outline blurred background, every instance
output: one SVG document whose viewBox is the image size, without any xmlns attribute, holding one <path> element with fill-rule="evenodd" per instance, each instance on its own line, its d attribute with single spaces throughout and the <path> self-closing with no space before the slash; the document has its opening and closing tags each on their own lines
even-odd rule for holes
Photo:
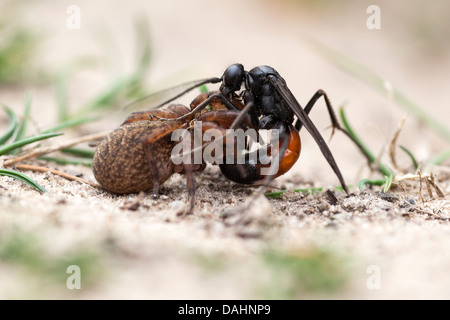
<svg viewBox="0 0 450 320">
<path fill-rule="evenodd" d="M 137 98 L 187 81 L 221 75 L 229 64 L 240 62 L 249 70 L 255 66 L 264 64 L 272 66 L 283 76 L 301 104 L 305 105 L 319 87 L 327 92 L 336 109 L 343 105 L 354 128 L 376 153 L 382 153 L 402 118 L 409 114 L 400 139 L 420 160 L 426 160 L 448 147 L 450 138 L 437 133 L 395 99 L 395 90 L 400 91 L 411 103 L 425 111 L 429 117 L 437 119 L 448 130 L 450 92 L 448 88 L 450 69 L 450 28 L 446 15 L 450 10 L 448 0 L 434 1 L 432 5 L 425 1 L 313 1 L 301 0 L 267 1 L 263 0 L 237 1 L 137 1 L 0 1 L 0 48 L 4 53 L 0 62 L 0 102 L 14 109 L 21 108 L 24 92 L 31 89 L 34 95 L 32 117 L 39 128 L 47 127 L 70 117 L 99 113 L 106 124 L 100 126 L 107 130 L 116 127 L 130 111 L 122 107 Z M 338 133 L 331 144 L 345 174 L 354 174 L 355 162 L 364 163 L 364 158 Z M 310 115 L 325 137 L 329 137 L 329 119 L 322 101 Z M 303 134 L 302 162 L 315 168 L 318 151 L 311 139 Z M 376 4 L 380 9 L 378 17 L 367 9 Z M 89 108 L 101 99 L 105 103 L 99 108 Z M 368 24 L 378 22 L 380 29 L 369 29 Z M 180 99 L 180 103 L 189 104 L 191 96 Z M 306 170 L 301 173 L 308 178 L 314 177 Z M 317 169 L 326 164 L 324 160 L 317 163 Z M 120 111 L 111 115 L 112 109 Z M 373 80 L 373 72 L 378 79 Z"/>
<path fill-rule="evenodd" d="M 23 124 L 28 119 L 27 135 L 35 135 L 54 127 L 67 129 L 61 139 L 117 128 L 132 110 L 124 107 L 138 98 L 189 81 L 221 75 L 230 64 L 241 62 L 247 70 L 259 65 L 271 65 L 281 74 L 303 107 L 318 89 L 326 90 L 336 110 L 343 106 L 354 129 L 375 154 L 386 158 L 388 146 L 401 120 L 406 120 L 398 142 L 412 152 L 419 162 L 428 162 L 449 148 L 450 92 L 449 88 L 450 60 L 450 2 L 443 0 L 386 1 L 346 0 L 337 1 L 313 0 L 181 1 L 106 0 L 12 1 L 0 0 L 0 105 L 8 106 Z M 185 217 L 178 214 L 185 203 L 184 178 L 174 175 L 162 200 L 139 199 L 137 195 L 117 196 L 49 174 L 26 172 L 50 189 L 42 195 L 17 181 L 4 177 L 0 191 L 0 297 L 77 297 L 78 292 L 67 292 L 65 268 L 71 264 L 82 265 L 84 283 L 101 283 L 104 287 L 81 291 L 80 297 L 221 298 L 253 298 L 262 296 L 249 294 L 250 281 L 269 278 L 273 265 L 275 286 L 266 288 L 264 297 L 287 298 L 309 297 L 308 278 L 316 275 L 311 292 L 325 297 L 333 286 L 340 288 L 339 297 L 441 297 L 448 293 L 448 262 L 445 218 L 433 220 L 424 212 L 435 203 L 433 218 L 448 211 L 448 200 L 428 201 L 411 217 L 388 200 L 377 206 L 379 199 L 365 198 L 341 214 L 314 212 L 314 204 L 322 201 L 299 194 L 266 203 L 271 218 L 278 219 L 280 233 L 260 239 L 242 239 L 223 223 L 218 211 L 240 203 L 250 191 L 217 179 L 227 187 L 211 195 L 207 189 L 215 180 L 213 168 L 200 183 L 206 197 L 195 215 Z M 323 187 L 338 182 L 311 137 L 302 131 L 303 150 L 300 159 L 289 173 L 275 180 L 290 190 L 304 184 Z M 365 159 L 346 137 L 337 131 L 329 145 L 348 184 L 357 184 L 367 166 Z M 330 121 L 323 101 L 319 101 L 310 116 L 325 138 L 331 136 Z M 384 291 L 368 290 L 366 267 L 373 264 L 382 267 Z M 349 261 L 359 260 L 362 266 L 351 272 L 353 291 L 348 290 L 338 273 Z M 62 168 L 93 180 L 91 168 L 67 165 Z M 286 295 L 278 295 L 279 283 L 290 272 L 301 282 L 288 282 Z M 2 109 L 0 113 L 0 134 L 6 131 L 13 117 Z M 135 109 L 144 110 L 173 92 L 165 91 Z M 404 153 L 398 152 L 398 163 L 412 173 L 410 161 Z M 54 292 L 41 284 L 57 276 L 58 289 Z M 31 280 L 22 274 L 19 266 L 38 275 Z M 197 91 L 177 101 L 188 106 Z M 353 258 L 342 261 L 336 253 L 341 250 Z M 98 268 L 98 260 L 106 260 L 107 269 Z M 281 250 L 266 253 L 269 244 Z M 110 272 L 114 281 L 101 281 Z M 43 162 L 45 166 L 56 167 L 55 163 Z M 369 10 L 375 4 L 380 12 Z M 416 190 L 412 196 L 419 202 Z"/>
</svg>

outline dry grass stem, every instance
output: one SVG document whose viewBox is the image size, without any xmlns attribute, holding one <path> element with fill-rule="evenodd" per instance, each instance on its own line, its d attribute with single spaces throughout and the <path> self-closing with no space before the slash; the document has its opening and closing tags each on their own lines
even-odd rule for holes
<svg viewBox="0 0 450 320">
<path fill-rule="evenodd" d="M 61 171 L 43 167 L 32 165 L 23 164 L 19 164 L 15 166 L 15 168 L 21 170 L 26 170 L 42 172 L 50 172 L 53 174 L 58 175 L 69 180 L 79 182 L 93 186 L 91 187 L 102 188 L 97 184 L 89 181 Z"/>
<path fill-rule="evenodd" d="M 3 164 L 4 167 L 9 167 L 23 161 L 33 159 L 38 157 L 44 155 L 74 146 L 78 144 L 95 140 L 103 139 L 110 131 L 104 132 L 87 135 L 77 138 L 55 145 L 47 147 L 43 147 L 37 148 L 29 152 L 24 154 L 4 161 Z"/>
</svg>

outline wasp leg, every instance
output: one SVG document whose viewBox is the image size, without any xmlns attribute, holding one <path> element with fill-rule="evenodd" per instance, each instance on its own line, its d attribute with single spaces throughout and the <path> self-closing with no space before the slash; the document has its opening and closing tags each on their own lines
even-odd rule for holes
<svg viewBox="0 0 450 320">
<path fill-rule="evenodd" d="M 319 98 L 323 96 L 327 107 L 330 118 L 332 123 L 333 131 L 332 136 L 334 133 L 334 129 L 339 129 L 337 130 L 345 131 L 340 125 L 337 119 L 337 117 L 332 106 L 330 101 L 325 91 L 319 89 L 310 100 L 305 107 L 304 110 L 308 115 Z M 295 124 L 295 128 L 299 131 L 300 131 L 303 125 L 297 118 L 297 120 Z"/>
<path fill-rule="evenodd" d="M 188 214 L 192 214 L 195 204 L 195 197 L 196 187 L 195 180 L 193 172 L 192 164 L 187 164 L 183 163 L 183 166 L 186 177 L 186 181 L 188 193 L 190 201 L 190 204 Z"/>
<path fill-rule="evenodd" d="M 159 180 L 159 175 L 155 160 L 153 156 L 153 152 L 152 147 L 151 148 L 152 143 L 148 144 L 144 143 L 144 148 L 148 161 L 148 163 L 150 167 L 150 172 L 152 173 L 154 182 L 153 185 L 153 198 L 155 199 L 159 197 L 159 189 L 160 185 Z"/>
<path fill-rule="evenodd" d="M 252 195 L 246 205 L 242 207 L 239 207 L 235 209 L 237 213 L 244 214 L 254 203 L 258 199 L 260 195 L 264 193 L 266 187 L 277 177 L 276 172 L 271 173 L 265 177 L 257 191 Z M 286 132 L 281 135 L 280 140 L 282 144 L 279 150 L 279 153 L 277 157 L 273 157 L 273 161 L 277 161 L 275 168 L 279 166 L 282 160 L 282 157 L 287 149 L 289 145 L 289 133 Z"/>
<path fill-rule="evenodd" d="M 198 117 L 196 120 L 202 123 L 202 133 L 208 130 L 212 129 L 219 130 L 221 137 L 224 137 L 226 133 L 226 128 L 228 128 L 238 115 L 238 112 L 233 111 L 222 110 L 224 111 L 210 111 Z M 183 167 L 186 177 L 188 193 L 190 198 L 190 208 L 189 213 L 192 213 L 195 205 L 195 195 L 196 187 L 195 180 L 193 172 L 194 170 L 202 170 L 201 167 L 198 169 L 193 168 L 192 164 L 183 163 Z M 225 146 L 226 140 L 224 139 L 218 139 L 211 142 L 212 144 L 221 142 Z M 194 149 L 190 152 L 195 152 L 198 151 Z M 205 146 L 205 144 L 202 144 L 202 150 Z M 215 152 L 212 156 L 216 156 Z"/>
<path fill-rule="evenodd" d="M 337 129 L 344 133 L 360 150 L 367 160 L 370 167 L 371 159 L 367 155 L 363 146 L 352 136 L 343 128 L 342 128 L 337 119 L 336 115 L 329 99 L 325 91 L 319 89 L 310 100 L 306 106 L 305 105 L 304 111 L 308 114 L 312 109 L 315 104 L 319 98 L 323 96 L 325 101 L 332 124 L 333 132 L 332 130 L 331 138 L 334 134 L 334 130 Z M 296 124 L 295 122 L 295 127 L 299 132 L 303 125 L 297 118 Z"/>
<path fill-rule="evenodd" d="M 271 172 L 271 174 L 267 175 L 263 181 L 261 186 L 258 189 L 252 196 L 248 202 L 246 206 L 238 210 L 243 210 L 243 213 L 247 211 L 265 190 L 268 185 L 277 177 L 276 172 L 274 173 Z M 277 157 L 273 157 L 272 161 L 277 161 L 277 165 L 274 167 L 278 168 L 282 161 L 282 158 L 289 145 L 290 136 L 288 132 L 284 131 L 279 139 L 282 143 L 280 150 L 279 148 L 279 153 Z"/>
</svg>

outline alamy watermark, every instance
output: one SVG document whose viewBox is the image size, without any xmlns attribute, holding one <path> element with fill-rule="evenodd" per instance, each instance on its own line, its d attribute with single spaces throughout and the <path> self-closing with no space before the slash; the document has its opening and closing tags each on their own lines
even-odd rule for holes
<svg viewBox="0 0 450 320">
<path fill-rule="evenodd" d="M 69 14 L 69 15 L 66 21 L 66 25 L 69 30 L 80 30 L 81 28 L 81 11 L 79 6 L 73 5 L 67 6 L 66 13 Z"/>
<path fill-rule="evenodd" d="M 202 121 L 195 121 L 192 129 L 178 129 L 173 132 L 171 136 L 172 141 L 178 142 L 172 150 L 171 155 L 172 162 L 176 165 L 183 164 L 201 164 L 205 162 L 213 164 L 242 164 L 249 163 L 261 165 L 261 175 L 272 175 L 278 171 L 279 163 L 278 159 L 275 158 L 279 156 L 279 129 L 272 129 L 270 132 L 270 142 L 267 146 L 261 138 L 263 130 L 248 129 L 244 131 L 243 129 L 225 129 L 225 134 L 219 129 L 210 129 L 202 131 Z"/>
<path fill-rule="evenodd" d="M 377 290 L 381 289 L 381 268 L 377 265 L 371 265 L 367 267 L 366 272 L 369 276 L 366 281 L 366 287 L 370 290 Z"/>
<path fill-rule="evenodd" d="M 366 25 L 368 29 L 373 30 L 377 29 L 377 30 L 381 29 L 381 10 L 379 6 L 377 5 L 371 5 L 367 7 L 366 12 L 366 13 L 371 15 L 366 19 Z"/>
<path fill-rule="evenodd" d="M 66 285 L 69 290 L 77 289 L 81 289 L 81 270 L 79 266 L 77 265 L 71 265 L 67 267 L 66 272 L 68 274 L 72 274 L 67 278 L 66 282 Z"/>
</svg>

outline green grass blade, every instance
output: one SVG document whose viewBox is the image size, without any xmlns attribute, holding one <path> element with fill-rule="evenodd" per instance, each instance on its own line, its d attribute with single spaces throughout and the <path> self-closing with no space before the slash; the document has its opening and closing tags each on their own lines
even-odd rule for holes
<svg viewBox="0 0 450 320">
<path fill-rule="evenodd" d="M 370 150 L 362 141 L 359 137 L 354 131 L 349 122 L 345 113 L 344 108 L 340 108 L 339 111 L 342 122 L 346 130 L 351 137 L 360 145 L 361 149 L 372 164 L 376 161 L 376 158 Z"/>
<path fill-rule="evenodd" d="M 433 117 L 413 102 L 404 94 L 395 88 L 393 88 L 393 99 L 398 105 L 403 106 L 406 110 L 412 114 L 421 122 L 425 124 L 436 133 L 448 141 L 450 141 L 450 126 L 442 123 Z"/>
<path fill-rule="evenodd" d="M 359 146 L 361 150 L 369 160 L 371 164 L 375 163 L 377 159 L 369 149 L 362 141 L 350 125 L 346 116 L 343 108 L 340 108 L 339 113 L 340 111 L 340 116 L 343 124 L 348 133 L 352 138 Z M 380 172 L 386 176 L 391 176 L 392 172 L 382 163 L 378 163 L 378 167 L 380 171 Z"/>
<path fill-rule="evenodd" d="M 394 175 L 392 173 L 390 176 L 386 176 L 385 179 L 386 183 L 384 188 L 384 192 L 387 192 L 390 188 L 391 187 Z"/>
<path fill-rule="evenodd" d="M 416 117 L 421 122 L 425 124 L 446 140 L 450 142 L 450 127 L 446 124 L 442 123 L 427 113 L 426 111 L 416 104 L 404 94 L 395 88 L 392 87 L 392 91 L 388 92 L 386 88 L 387 81 L 365 66 L 360 64 L 346 56 L 312 39 L 310 39 L 311 46 L 328 61 L 354 77 L 364 82 L 382 94 L 390 94 L 395 104 L 403 108 Z"/>
<path fill-rule="evenodd" d="M 72 159 L 60 158 L 54 157 L 42 156 L 38 158 L 49 162 L 52 162 L 63 165 L 69 165 L 67 164 L 74 165 L 81 165 L 89 167 L 93 166 L 92 165 L 92 160 L 78 159 Z"/>
<path fill-rule="evenodd" d="M 130 77 L 122 77 L 115 80 L 98 96 L 91 101 L 86 104 L 75 113 L 73 117 L 82 116 L 88 114 L 92 112 L 111 109 L 115 108 L 120 102 L 121 98 L 127 95 L 127 90 L 131 87 L 135 86 L 137 82 L 136 78 Z"/>
<path fill-rule="evenodd" d="M 450 149 L 447 150 L 439 154 L 432 159 L 431 163 L 435 165 L 439 165 L 443 163 L 443 162 L 449 158 L 450 158 Z"/>
<path fill-rule="evenodd" d="M 276 199 L 280 198 L 282 194 L 283 194 L 288 190 L 281 190 L 279 191 L 266 193 L 265 196 L 270 198 L 274 198 Z"/>
<path fill-rule="evenodd" d="M 92 159 L 94 157 L 95 151 L 91 150 L 82 149 L 78 148 L 67 148 L 60 151 L 63 153 L 68 154 L 84 158 Z"/>
<path fill-rule="evenodd" d="M 71 119 L 60 123 L 55 126 L 48 129 L 42 132 L 43 133 L 49 133 L 77 126 L 91 122 L 95 121 L 99 119 L 99 117 L 83 117 L 81 118 Z"/>
<path fill-rule="evenodd" d="M 324 188 L 320 187 L 312 187 L 310 188 L 306 188 L 294 189 L 294 192 L 300 192 L 308 194 L 312 194 L 316 192 L 322 192 Z M 281 191 L 270 192 L 265 194 L 266 197 L 273 198 L 280 198 L 282 194 L 286 192 L 288 190 L 279 190 Z M 343 190 L 342 186 L 334 186 L 333 188 L 339 191 L 343 192 Z M 348 186 L 349 188 L 351 187 L 349 186 Z"/>
<path fill-rule="evenodd" d="M 376 180 L 366 179 L 362 179 L 358 184 L 358 188 L 362 191 L 365 185 L 372 185 L 381 186 L 385 184 L 386 182 L 386 180 Z"/>
<path fill-rule="evenodd" d="M 199 88 L 200 92 L 203 93 L 207 93 L 208 91 L 208 89 L 206 85 L 201 85 Z M 206 110 L 211 110 L 210 106 L 208 104 L 206 107 Z"/>
<path fill-rule="evenodd" d="M 68 118 L 68 104 L 67 91 L 68 73 L 67 68 L 57 76 L 55 83 L 55 92 L 58 111 L 58 118 L 60 122 L 66 121 Z"/>
<path fill-rule="evenodd" d="M 307 188 L 295 189 L 294 192 L 300 192 L 304 193 L 311 194 L 315 192 L 320 192 L 324 189 L 320 187 L 316 187 L 318 188 Z M 281 191 L 269 192 L 271 193 L 266 193 L 265 196 L 271 198 L 280 198 L 282 194 L 283 194 L 288 190 L 279 190 Z"/>
<path fill-rule="evenodd" d="M 136 67 L 135 75 L 141 83 L 149 69 L 150 63 L 152 59 L 153 54 L 151 45 L 151 41 L 148 24 L 146 18 L 141 18 L 136 20 L 135 24 L 136 34 L 136 44 L 141 47 L 137 48 L 138 55 L 138 63 Z"/>
<path fill-rule="evenodd" d="M 70 77 L 75 73 L 85 68 L 91 69 L 97 66 L 99 62 L 99 59 L 88 55 L 84 56 L 80 56 L 71 61 L 65 65 L 62 69 L 56 76 L 54 80 L 55 92 L 56 106 L 57 104 L 58 122 L 64 122 L 70 120 L 73 118 L 69 113 L 68 90 Z"/>
<path fill-rule="evenodd" d="M 28 28 L 13 27 L 13 23 L 10 23 L 11 27 L 10 32 L 1 30 L 2 34 L 0 48 L 0 83 L 17 84 L 29 80 L 34 70 L 33 64 L 38 42 L 37 34 L 31 33 Z"/>
<path fill-rule="evenodd" d="M 408 149 L 403 146 L 399 145 L 400 149 L 406 153 L 410 158 L 413 164 L 415 170 L 419 169 L 418 168 L 418 163 L 413 155 Z"/>
<path fill-rule="evenodd" d="M 30 91 L 27 91 L 26 96 L 25 94 L 24 112 L 23 119 L 21 120 L 19 125 L 15 136 L 14 141 L 18 141 L 23 139 L 26 133 L 27 128 L 30 114 L 31 105 L 32 99 L 32 95 Z"/>
<path fill-rule="evenodd" d="M 257 291 L 262 299 L 272 300 L 277 299 L 291 300 L 312 297 L 326 297 L 326 294 L 344 292 L 352 273 L 349 262 L 351 258 L 341 254 L 335 249 L 320 247 L 312 245 L 305 249 L 288 249 L 280 247 L 274 247 L 261 251 L 260 256 L 264 267 L 265 275 L 265 279 L 261 278 L 258 283 Z"/>
<path fill-rule="evenodd" d="M 36 189 L 38 191 L 42 193 L 44 193 L 48 191 L 38 183 L 29 177 L 19 172 L 12 170 L 4 169 L 0 169 L 0 175 L 7 176 L 21 181 Z"/>
<path fill-rule="evenodd" d="M 84 105 L 81 109 L 76 112 L 76 115 L 83 115 L 92 112 L 108 110 L 115 108 L 118 104 L 122 103 L 125 97 L 128 98 L 136 97 L 143 94 L 142 93 L 143 82 L 148 72 L 152 56 L 150 36 L 148 30 L 148 23 L 143 19 L 136 20 L 136 42 L 138 45 L 137 51 L 139 55 L 137 60 L 138 62 L 135 69 L 132 74 L 114 79 L 105 90 L 101 94 L 91 101 Z"/>
<path fill-rule="evenodd" d="M 0 155 L 3 155 L 8 153 L 25 145 L 36 142 L 41 140 L 48 139 L 53 137 L 62 135 L 64 133 L 46 133 L 48 134 L 43 134 L 23 139 L 10 144 L 4 146 L 0 148 Z"/>
<path fill-rule="evenodd" d="M 0 145 L 2 145 L 6 143 L 12 136 L 16 130 L 18 125 L 18 121 L 17 117 L 13 111 L 9 108 L 6 106 L 4 106 L 4 110 L 8 113 L 9 119 L 9 125 L 7 130 L 4 135 L 0 137 Z"/>
</svg>

